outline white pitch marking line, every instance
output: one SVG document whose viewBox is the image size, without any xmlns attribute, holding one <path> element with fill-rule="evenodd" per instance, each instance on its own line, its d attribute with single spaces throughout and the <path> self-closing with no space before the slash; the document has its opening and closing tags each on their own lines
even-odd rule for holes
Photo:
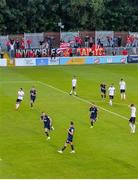
<svg viewBox="0 0 138 180">
<path fill-rule="evenodd" d="M 114 115 L 115 115 L 126 120 L 130 120 L 128 118 L 119 114 L 112 111 L 106 109 L 100 106 L 96 106 L 100 108 L 98 109 L 102 109 L 102 110 Z M 70 94 L 66 92 L 53 86 L 46 83 L 40 82 L 42 81 L 37 81 L 38 83 L 51 88 L 56 90 L 57 91 L 58 91 L 65 94 L 69 95 Z M 79 100 L 88 104 L 93 104 L 89 101 L 84 99 L 77 96 L 72 96 L 75 98 Z"/>
</svg>

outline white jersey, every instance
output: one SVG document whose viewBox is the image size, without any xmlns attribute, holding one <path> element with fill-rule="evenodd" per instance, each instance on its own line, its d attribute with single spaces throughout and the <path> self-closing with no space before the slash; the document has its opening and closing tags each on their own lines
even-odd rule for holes
<svg viewBox="0 0 138 180">
<path fill-rule="evenodd" d="M 130 107 L 131 109 L 131 117 L 136 117 L 136 107 L 132 106 L 134 107 Z"/>
<path fill-rule="evenodd" d="M 114 96 L 115 91 L 115 87 L 111 86 L 113 87 L 109 87 L 108 92 L 109 90 L 109 96 Z"/>
<path fill-rule="evenodd" d="M 24 95 L 24 91 L 20 90 L 18 92 L 18 98 L 19 100 L 23 100 Z"/>
<path fill-rule="evenodd" d="M 120 88 L 120 90 L 125 90 L 126 89 L 126 85 L 125 81 L 121 81 L 119 82 Z"/>
<path fill-rule="evenodd" d="M 75 87 L 76 87 L 77 81 L 78 80 L 74 78 L 73 80 L 72 78 L 72 86 Z"/>
</svg>

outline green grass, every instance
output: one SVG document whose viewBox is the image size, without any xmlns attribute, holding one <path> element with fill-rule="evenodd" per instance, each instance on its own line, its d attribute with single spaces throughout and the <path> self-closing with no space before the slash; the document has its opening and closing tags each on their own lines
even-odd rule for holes
<svg viewBox="0 0 138 180">
<path fill-rule="evenodd" d="M 90 65 L 58 66 L 38 67 L 0 68 L 0 159 L 0 178 L 138 178 L 138 133 L 131 135 L 127 120 L 109 112 L 103 110 L 99 108 L 99 118 L 93 129 L 90 129 L 89 118 L 89 114 L 88 110 L 90 105 L 87 101 L 94 102 L 99 106 L 128 118 L 130 115 L 130 111 L 127 105 L 131 103 L 138 104 L 138 65 Z M 63 146 L 67 135 L 67 128 L 69 127 L 70 119 L 74 121 L 76 130 L 74 138 L 74 142 L 76 154 L 70 154 L 70 147 L 67 148 L 63 154 L 58 154 L 57 150 Z M 99 84 L 104 81 L 108 86 L 113 82 L 116 89 L 116 95 L 114 101 L 113 107 L 108 106 L 108 97 L 104 103 L 100 97 Z M 52 118 L 55 131 L 51 132 L 51 140 L 47 142 L 43 129 L 43 125 L 40 119 L 40 115 L 41 111 L 46 111 Z M 76 75 L 78 79 L 78 91 L 79 99 L 64 93 L 57 90 L 59 89 L 69 93 L 73 75 Z M 119 91 L 119 81 L 123 77 L 127 84 L 127 97 L 126 101 L 121 101 Z M 32 110 L 29 105 L 29 90 L 34 84 L 38 92 L 36 103 Z M 17 96 L 17 91 L 21 86 L 25 92 L 25 97 L 20 107 L 19 111 L 15 111 L 15 103 Z M 51 85 L 57 89 L 47 86 L 46 84 Z M 39 82 L 47 83 L 43 84 Z"/>
</svg>

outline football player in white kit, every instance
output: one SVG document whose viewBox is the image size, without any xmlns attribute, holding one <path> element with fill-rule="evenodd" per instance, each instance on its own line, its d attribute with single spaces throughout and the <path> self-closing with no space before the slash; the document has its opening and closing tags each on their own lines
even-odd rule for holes
<svg viewBox="0 0 138 180">
<path fill-rule="evenodd" d="M 112 106 L 112 101 L 114 97 L 115 92 L 115 88 L 112 83 L 111 85 L 108 89 L 109 97 L 110 101 L 109 99 L 109 105 Z"/>
<path fill-rule="evenodd" d="M 75 96 L 77 95 L 76 90 L 77 80 L 75 75 L 72 80 L 72 88 L 70 92 L 70 94 L 71 96 L 73 92 Z"/>
<path fill-rule="evenodd" d="M 136 113 L 136 108 L 134 104 L 131 104 L 130 106 L 131 112 L 131 116 L 129 120 L 129 125 L 131 129 L 131 133 L 135 133 L 135 127 Z"/>
<path fill-rule="evenodd" d="M 124 80 L 122 78 L 119 83 L 120 88 L 121 100 L 125 100 L 126 98 L 126 93 L 125 95 L 126 88 L 126 84 Z"/>
<path fill-rule="evenodd" d="M 18 97 L 16 101 L 16 110 L 19 108 L 20 104 L 22 101 L 24 96 L 24 92 L 22 88 L 20 88 L 18 92 Z"/>
</svg>

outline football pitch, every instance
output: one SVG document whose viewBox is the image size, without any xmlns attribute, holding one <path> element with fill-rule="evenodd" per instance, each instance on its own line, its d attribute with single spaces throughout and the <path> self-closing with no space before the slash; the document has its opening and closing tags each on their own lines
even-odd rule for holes
<svg viewBox="0 0 138 180">
<path fill-rule="evenodd" d="M 36 67 L 0 68 L 0 178 L 59 178 L 138 178 L 138 132 L 136 123 L 136 133 L 131 135 L 127 120 L 130 116 L 129 104 L 134 103 L 137 107 L 138 103 L 138 64 L 116 65 L 111 65 L 78 65 L 58 66 Z M 115 97 L 113 101 L 113 107 L 108 105 L 109 100 L 108 96 L 104 102 L 101 100 L 99 84 L 105 82 L 108 86 L 113 82 L 116 89 Z M 72 119 L 75 126 L 74 145 L 76 153 L 70 154 L 71 149 L 69 145 L 62 155 L 57 152 L 63 146 L 67 136 L 67 130 Z M 40 115 L 43 110 L 52 118 L 55 130 L 50 132 L 51 139 L 48 141 L 44 132 L 43 124 L 40 119 Z M 89 107 L 94 101 L 99 109 L 98 119 L 93 129 L 90 128 L 89 115 Z M 127 89 L 126 93 L 127 99 L 124 101 L 120 100 L 119 82 L 122 77 L 126 81 Z M 18 111 L 15 110 L 15 104 L 17 97 L 17 91 L 22 87 L 25 93 L 25 97 L 20 106 Z M 78 82 L 77 90 L 78 96 L 70 96 L 71 82 L 73 75 L 76 75 Z M 37 98 L 33 108 L 30 107 L 29 91 L 33 85 L 37 90 Z"/>
</svg>

